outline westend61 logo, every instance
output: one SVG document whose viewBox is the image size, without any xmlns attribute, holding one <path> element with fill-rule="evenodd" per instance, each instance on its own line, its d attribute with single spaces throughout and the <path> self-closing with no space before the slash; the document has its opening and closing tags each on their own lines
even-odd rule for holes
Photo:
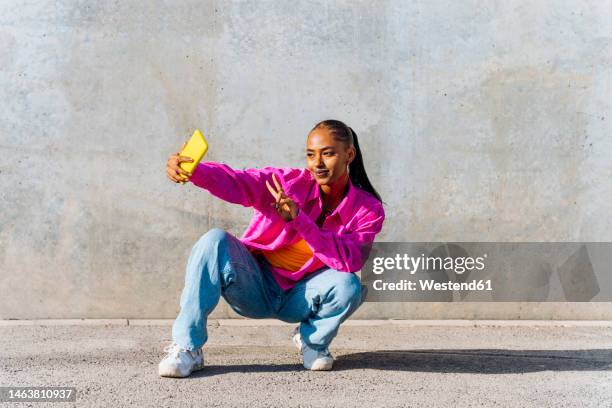
<svg viewBox="0 0 612 408">
<path fill-rule="evenodd" d="M 451 270 L 455 273 L 460 275 L 467 271 L 477 270 L 482 271 L 485 267 L 484 261 L 487 256 L 487 253 L 480 257 L 455 257 L 427 256 L 423 253 L 418 257 L 411 256 L 408 254 L 396 254 L 395 257 L 374 257 L 372 261 L 373 265 L 372 272 L 377 275 L 381 274 L 387 270 L 403 270 L 413 274 L 419 271 L 429 271 Z"/>
</svg>

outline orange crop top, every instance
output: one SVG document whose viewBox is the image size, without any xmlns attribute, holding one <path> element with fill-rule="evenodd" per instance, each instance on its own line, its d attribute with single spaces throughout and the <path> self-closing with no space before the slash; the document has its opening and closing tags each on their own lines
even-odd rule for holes
<svg viewBox="0 0 612 408">
<path fill-rule="evenodd" d="M 302 239 L 294 243 L 273 251 L 255 250 L 253 252 L 262 254 L 272 266 L 293 272 L 297 271 L 313 256 L 313 252 L 304 239 Z"/>
</svg>

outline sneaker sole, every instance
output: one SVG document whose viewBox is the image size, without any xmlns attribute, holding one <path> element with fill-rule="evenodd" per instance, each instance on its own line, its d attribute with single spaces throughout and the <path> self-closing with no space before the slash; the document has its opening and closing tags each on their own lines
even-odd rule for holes
<svg viewBox="0 0 612 408">
<path fill-rule="evenodd" d="M 333 359 L 331 362 L 327 361 L 315 361 L 312 366 L 312 367 L 308 369 L 311 371 L 331 371 L 333 367 Z"/>
<path fill-rule="evenodd" d="M 195 372 L 201 370 L 205 367 L 204 363 L 201 364 L 196 366 L 188 373 L 186 375 L 182 375 L 182 373 L 172 372 L 159 372 L 158 368 L 158 373 L 160 377 L 169 378 L 185 378 L 189 376 Z"/>
</svg>

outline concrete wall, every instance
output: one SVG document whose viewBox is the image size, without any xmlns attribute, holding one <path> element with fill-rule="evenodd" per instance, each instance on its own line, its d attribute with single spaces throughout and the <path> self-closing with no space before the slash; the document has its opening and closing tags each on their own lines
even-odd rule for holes
<svg viewBox="0 0 612 408">
<path fill-rule="evenodd" d="M 186 259 L 194 242 L 211 227 L 221 227 L 241 236 L 252 211 L 223 202 L 192 186 L 176 186 L 163 174 L 167 156 L 176 151 L 196 126 L 203 129 L 212 146 L 206 160 L 223 161 L 235 167 L 302 166 L 306 134 L 315 122 L 329 117 L 347 121 L 359 134 L 369 175 L 386 202 L 387 219 L 380 241 L 612 241 L 611 123 L 612 1 L 344 1 L 336 2 L 232 1 L 4 1 L 0 10 L 0 318 L 171 318 L 176 315 Z M 566 304 L 500 303 L 410 304 L 366 304 L 354 317 L 393 318 L 542 318 L 611 319 L 612 305 L 603 303 Z M 234 316 L 225 305 L 219 305 L 215 317 Z"/>
</svg>

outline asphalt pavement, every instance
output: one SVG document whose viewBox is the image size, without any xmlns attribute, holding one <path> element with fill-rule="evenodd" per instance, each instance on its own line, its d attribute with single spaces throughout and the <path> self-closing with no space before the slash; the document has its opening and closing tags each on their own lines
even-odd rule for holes
<svg viewBox="0 0 612 408">
<path fill-rule="evenodd" d="M 330 372 L 309 372 L 302 367 L 298 353 L 289 338 L 292 326 L 277 321 L 241 320 L 214 320 L 209 322 L 210 338 L 204 349 L 207 368 L 185 379 L 160 378 L 157 374 L 157 365 L 171 339 L 170 321 L 0 321 L 0 386 L 59 386 L 77 388 L 77 401 L 72 403 L 7 403 L 3 406 L 105 407 L 109 406 L 304 407 L 424 407 L 509 407 L 522 406 L 545 407 L 612 407 L 612 322 L 556 322 L 370 321 L 350 320 L 342 326 L 330 349 L 335 358 L 335 369 Z"/>
</svg>

